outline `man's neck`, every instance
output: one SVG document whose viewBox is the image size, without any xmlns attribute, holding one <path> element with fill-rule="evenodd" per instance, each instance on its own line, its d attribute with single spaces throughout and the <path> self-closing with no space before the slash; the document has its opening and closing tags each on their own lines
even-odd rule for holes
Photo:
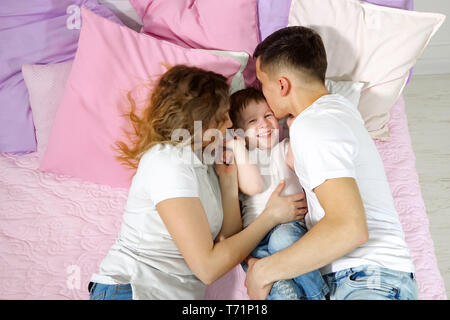
<svg viewBox="0 0 450 320">
<path fill-rule="evenodd" d="M 309 91 L 301 89 L 296 90 L 295 94 L 293 97 L 291 113 L 294 117 L 296 117 L 309 107 L 320 98 L 325 95 L 331 94 L 330 93 L 325 86 L 315 91 Z"/>
</svg>

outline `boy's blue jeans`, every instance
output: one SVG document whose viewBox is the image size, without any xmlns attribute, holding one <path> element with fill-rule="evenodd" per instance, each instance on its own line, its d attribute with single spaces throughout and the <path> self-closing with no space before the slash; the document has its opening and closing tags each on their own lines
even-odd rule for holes
<svg viewBox="0 0 450 320">
<path fill-rule="evenodd" d="M 297 277 L 291 280 L 283 280 L 275 282 L 266 300 L 324 300 L 329 291 L 328 287 L 321 275 L 318 269 Z M 307 231 L 297 220 L 292 222 L 281 224 L 272 229 L 252 252 L 251 255 L 256 258 L 264 258 L 288 247 L 301 238 Z M 248 265 L 244 262 L 240 263 L 245 271 L 247 271 Z"/>
</svg>

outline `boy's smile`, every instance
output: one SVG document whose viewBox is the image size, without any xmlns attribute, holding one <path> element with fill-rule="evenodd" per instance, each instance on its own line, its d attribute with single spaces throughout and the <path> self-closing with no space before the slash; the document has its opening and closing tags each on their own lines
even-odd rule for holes
<svg viewBox="0 0 450 320">
<path fill-rule="evenodd" d="M 249 142 L 252 147 L 257 147 L 261 149 L 271 149 L 278 141 L 278 132 L 279 126 L 277 118 L 276 118 L 266 102 L 263 101 L 259 102 L 253 102 L 241 111 L 241 125 L 249 139 Z"/>
</svg>

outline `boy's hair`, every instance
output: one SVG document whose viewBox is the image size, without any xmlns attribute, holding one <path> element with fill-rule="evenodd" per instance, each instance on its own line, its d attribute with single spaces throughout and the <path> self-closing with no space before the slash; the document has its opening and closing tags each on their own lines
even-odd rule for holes
<svg viewBox="0 0 450 320">
<path fill-rule="evenodd" d="M 262 92 L 256 88 L 250 87 L 245 89 L 240 90 L 234 93 L 230 97 L 230 108 L 229 115 L 231 120 L 233 124 L 233 128 L 235 129 L 239 128 L 239 124 L 241 117 L 241 113 L 252 101 L 257 103 L 263 101 L 265 102 L 266 100 Z"/>
<path fill-rule="evenodd" d="M 253 56 L 256 60 L 260 56 L 260 68 L 267 70 L 266 73 L 281 68 L 294 69 L 300 71 L 308 77 L 312 77 L 324 83 L 327 66 L 327 59 L 324 45 L 321 36 L 312 29 L 300 26 L 291 26 L 279 30 L 273 33 L 269 36 L 256 47 Z"/>
</svg>

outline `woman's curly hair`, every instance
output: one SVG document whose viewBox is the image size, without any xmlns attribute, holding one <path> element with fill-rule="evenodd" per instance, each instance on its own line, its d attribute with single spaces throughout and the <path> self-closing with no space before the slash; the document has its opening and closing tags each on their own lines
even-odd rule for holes
<svg viewBox="0 0 450 320">
<path fill-rule="evenodd" d="M 225 77 L 216 73 L 198 68 L 181 65 L 177 65 L 172 67 L 159 78 L 153 90 L 148 104 L 139 116 L 136 109 L 136 105 L 131 97 L 131 92 L 128 93 L 128 100 L 132 109 L 126 114 L 130 120 L 134 130 L 131 139 L 131 146 L 122 141 L 115 142 L 119 155 L 115 158 L 129 168 L 136 169 L 143 154 L 155 145 L 160 144 L 177 144 L 177 141 L 172 141 L 172 132 L 177 129 L 186 129 L 193 138 L 195 121 L 202 121 L 203 126 L 219 127 L 226 121 L 229 105 L 229 86 Z"/>
</svg>

